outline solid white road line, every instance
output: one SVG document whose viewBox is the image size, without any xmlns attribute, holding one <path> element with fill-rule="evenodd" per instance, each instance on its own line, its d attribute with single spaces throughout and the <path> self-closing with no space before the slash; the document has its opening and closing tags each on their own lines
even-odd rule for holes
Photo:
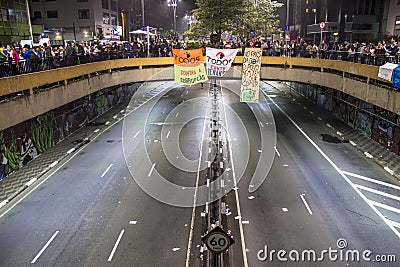
<svg viewBox="0 0 400 267">
<path fill-rule="evenodd" d="M 278 157 L 280 157 L 280 154 L 275 145 L 274 148 Z"/>
<path fill-rule="evenodd" d="M 103 173 L 101 176 L 101 178 L 103 178 L 113 165 L 114 164 L 110 164 L 107 168 Z"/>
<path fill-rule="evenodd" d="M 239 228 L 241 240 L 242 252 L 244 264 L 244 267 L 248 267 L 248 262 L 246 248 L 245 240 L 244 235 L 243 224 L 240 206 L 238 190 L 235 190 L 235 196 L 236 200 L 237 212 L 239 219 Z M 229 152 L 232 164 L 232 172 L 233 176 L 234 184 L 237 185 L 237 182 L 235 170 L 232 150 L 232 146 L 229 146 Z M 229 129 L 228 122 L 226 115 L 225 107 L 223 97 L 224 96 L 222 87 L 221 86 L 221 91 L 222 97 L 221 97 L 224 114 L 227 130 L 226 132 L 229 133 Z M 227 138 L 231 137 L 228 134 Z"/>
<path fill-rule="evenodd" d="M 136 133 L 133 138 L 134 139 L 139 135 L 139 131 L 137 132 Z"/>
<path fill-rule="evenodd" d="M 153 163 L 153 164 L 148 174 L 148 177 L 150 177 L 155 167 L 156 163 Z"/>
<path fill-rule="evenodd" d="M 400 214 L 400 209 L 395 208 L 385 204 L 378 202 L 370 200 L 368 201 L 373 205 L 390 211 Z"/>
<path fill-rule="evenodd" d="M 393 188 L 399 190 L 400 190 L 400 186 L 398 186 L 388 183 L 378 180 L 367 177 L 358 174 L 350 173 L 352 172 L 343 171 L 344 174 L 357 178 L 363 180 L 378 184 Z"/>
<path fill-rule="evenodd" d="M 400 197 L 387 193 L 374 189 L 360 185 L 356 184 L 355 186 L 360 189 L 379 195 L 389 198 L 399 201 L 400 201 Z"/>
<path fill-rule="evenodd" d="M 36 262 L 37 260 L 47 248 L 57 235 L 58 235 L 59 231 L 56 231 L 53 235 L 47 242 L 45 245 L 39 252 L 31 262 L 32 264 Z"/>
<path fill-rule="evenodd" d="M 331 165 L 339 174 L 357 193 L 370 207 L 385 223 L 393 232 L 399 239 L 400 237 L 400 233 L 393 225 L 389 224 L 383 214 L 367 199 L 365 195 L 363 195 L 361 191 L 355 187 L 355 186 L 351 181 L 335 163 L 330 159 L 314 141 L 310 138 L 292 118 L 278 105 L 270 98 L 268 96 L 264 91 L 262 91 L 270 100 L 286 117 L 300 132 L 312 145 Z"/>
<path fill-rule="evenodd" d="M 112 259 L 119 244 L 119 243 L 121 240 L 125 230 L 123 229 L 122 229 L 114 246 L 111 252 L 107 261 L 110 261 L 108 262 L 112 261 Z"/>
<path fill-rule="evenodd" d="M 189 234 L 187 251 L 186 258 L 185 267 L 189 267 L 189 263 L 191 252 L 191 250 L 193 239 L 194 230 L 195 214 L 197 204 L 197 193 L 199 184 L 201 163 L 203 154 L 204 153 L 200 153 L 196 181 L 195 191 L 193 199 L 193 203 L 191 219 Z M 202 136 L 204 140 L 204 135 L 207 123 L 206 124 L 207 119 L 204 119 Z M 206 117 L 207 113 L 207 106 L 205 113 L 204 112 L 204 117 Z M 202 151 L 203 143 L 205 142 L 201 142 L 201 146 L 200 151 Z M 210 96 L 210 92 L 208 90 L 208 97 Z M 207 207 L 208 203 L 206 203 Z"/>
<path fill-rule="evenodd" d="M 387 221 L 393 225 L 395 227 L 400 228 L 400 223 L 387 219 Z"/>
<path fill-rule="evenodd" d="M 170 130 L 169 130 L 166 136 L 167 140 L 168 139 L 171 132 Z"/>
<path fill-rule="evenodd" d="M 309 213 L 311 215 L 313 214 L 305 198 L 305 194 L 301 194 L 300 197 L 301 198 Z"/>
</svg>

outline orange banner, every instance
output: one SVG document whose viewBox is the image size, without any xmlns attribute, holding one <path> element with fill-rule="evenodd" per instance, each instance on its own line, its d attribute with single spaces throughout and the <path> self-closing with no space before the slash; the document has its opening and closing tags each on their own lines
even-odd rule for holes
<svg viewBox="0 0 400 267">
<path fill-rule="evenodd" d="M 176 49 L 172 49 L 172 51 L 174 59 L 174 64 L 178 65 L 187 64 L 195 64 L 204 62 L 203 50 L 201 48 L 199 49 L 186 50 Z"/>
</svg>

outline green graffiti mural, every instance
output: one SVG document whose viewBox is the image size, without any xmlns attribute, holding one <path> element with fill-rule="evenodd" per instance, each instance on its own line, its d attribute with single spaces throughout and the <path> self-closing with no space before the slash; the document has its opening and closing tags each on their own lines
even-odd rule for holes
<svg viewBox="0 0 400 267">
<path fill-rule="evenodd" d="M 107 99 L 105 95 L 104 95 L 102 91 L 98 91 L 96 94 L 96 99 L 95 97 L 97 115 L 103 114 L 106 111 L 107 107 Z"/>
<path fill-rule="evenodd" d="M 32 140 L 38 152 L 41 153 L 54 146 L 54 141 L 53 137 L 54 131 L 56 124 L 53 113 L 52 112 L 48 112 L 37 117 L 37 121 L 32 121 Z"/>
<path fill-rule="evenodd" d="M 0 148 L 3 152 L 4 150 L 4 155 L 7 159 L 8 161 L 7 166 L 9 169 L 8 171 L 6 170 L 7 173 L 15 170 L 19 168 L 20 157 L 20 153 L 17 149 L 17 147 L 15 135 L 13 130 L 11 130 L 12 140 L 11 138 L 11 143 L 9 147 L 7 147 L 4 141 L 3 135 L 3 131 L 0 132 Z"/>
</svg>

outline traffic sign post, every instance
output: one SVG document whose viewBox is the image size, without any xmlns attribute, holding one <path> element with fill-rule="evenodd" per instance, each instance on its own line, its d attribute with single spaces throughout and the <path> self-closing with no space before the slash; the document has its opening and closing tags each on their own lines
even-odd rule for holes
<svg viewBox="0 0 400 267">
<path fill-rule="evenodd" d="M 219 254 L 227 250 L 235 241 L 222 229 L 218 226 L 213 229 L 205 236 L 202 239 L 202 240 L 210 251 Z"/>
<path fill-rule="evenodd" d="M 320 36 L 320 43 L 322 43 L 322 40 L 323 30 L 325 27 L 325 22 L 320 22 L 320 25 L 319 23 L 321 31 L 319 32 L 321 33 Z"/>
</svg>

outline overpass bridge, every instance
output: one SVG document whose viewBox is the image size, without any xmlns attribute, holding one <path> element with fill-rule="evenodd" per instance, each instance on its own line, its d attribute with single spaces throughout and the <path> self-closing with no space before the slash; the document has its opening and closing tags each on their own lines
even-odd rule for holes
<svg viewBox="0 0 400 267">
<path fill-rule="evenodd" d="M 0 105 L 0 113 L 5 114 L 0 123 L 0 131 L 22 122 L 105 88 L 126 84 L 148 81 L 173 80 L 173 58 L 135 58 L 104 61 L 26 74 L 0 79 L 0 97 L 4 100 Z M 400 93 L 392 87 L 390 83 L 379 78 L 378 73 L 379 67 L 335 60 L 300 58 L 270 57 L 263 57 L 262 61 L 261 76 L 262 80 L 288 81 L 315 85 L 337 90 L 400 115 Z M 240 79 L 243 57 L 236 57 L 232 70 L 223 79 Z"/>
</svg>

